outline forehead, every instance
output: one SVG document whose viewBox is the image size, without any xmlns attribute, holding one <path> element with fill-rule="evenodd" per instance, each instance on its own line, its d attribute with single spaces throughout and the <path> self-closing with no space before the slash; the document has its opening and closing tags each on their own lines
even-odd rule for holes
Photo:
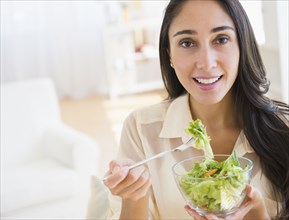
<svg viewBox="0 0 289 220">
<path fill-rule="evenodd" d="M 222 7 L 218 1 L 214 0 L 189 0 L 185 3 L 184 3 L 180 11 L 173 20 L 170 26 L 169 34 L 173 31 L 178 31 L 181 29 L 193 29 L 199 31 L 208 29 L 208 31 L 218 26 L 226 25 L 230 26 L 234 28 L 234 24 L 232 20 L 225 10 Z"/>
</svg>

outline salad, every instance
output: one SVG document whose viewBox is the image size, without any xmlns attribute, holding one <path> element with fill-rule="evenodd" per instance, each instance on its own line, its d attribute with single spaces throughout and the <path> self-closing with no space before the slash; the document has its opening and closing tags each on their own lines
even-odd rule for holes
<svg viewBox="0 0 289 220">
<path fill-rule="evenodd" d="M 214 156 L 210 144 L 210 137 L 207 135 L 205 127 L 199 119 L 190 122 L 190 126 L 186 131 L 194 137 L 196 148 L 204 150 L 205 157 L 206 158 L 199 162 L 195 162 L 191 169 L 180 178 L 180 186 L 183 190 L 194 206 L 196 206 L 208 211 L 222 211 L 229 210 L 240 205 L 239 202 L 243 199 L 239 199 L 245 196 L 244 191 L 248 182 L 250 172 L 248 172 L 249 166 L 243 168 L 241 167 L 235 151 L 225 160 L 220 162 L 214 160 Z"/>
</svg>

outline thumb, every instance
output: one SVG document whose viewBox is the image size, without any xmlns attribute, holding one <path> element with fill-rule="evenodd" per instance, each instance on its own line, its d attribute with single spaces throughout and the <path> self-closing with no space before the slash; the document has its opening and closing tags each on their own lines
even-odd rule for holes
<svg viewBox="0 0 289 220">
<path fill-rule="evenodd" d="M 129 159 L 122 159 L 120 160 L 112 160 L 109 165 L 109 169 L 110 173 L 114 174 L 115 173 L 119 172 L 123 167 L 127 167 L 135 163 L 133 162 L 135 161 L 133 161 Z"/>
<path fill-rule="evenodd" d="M 251 185 L 247 185 L 246 194 L 250 199 L 251 199 L 254 194 L 254 190 L 252 186 Z"/>
<path fill-rule="evenodd" d="M 121 163 L 120 165 L 119 161 L 113 160 L 109 163 L 109 171 L 112 175 L 113 174 L 117 172 L 121 169 Z"/>
<path fill-rule="evenodd" d="M 112 171 L 112 174 L 114 174 L 120 171 L 121 169 L 121 167 L 117 165 L 117 166 L 114 167 Z"/>
<path fill-rule="evenodd" d="M 249 199 L 252 200 L 256 201 L 261 200 L 261 196 L 262 198 L 260 191 L 256 188 L 251 185 L 248 185 L 247 188 L 246 194 Z"/>
</svg>

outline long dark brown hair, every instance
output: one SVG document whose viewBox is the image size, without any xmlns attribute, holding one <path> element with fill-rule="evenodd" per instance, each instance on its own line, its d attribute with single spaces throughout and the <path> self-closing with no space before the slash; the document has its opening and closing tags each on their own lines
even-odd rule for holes
<svg viewBox="0 0 289 220">
<path fill-rule="evenodd" d="M 289 134 L 288 119 L 285 117 L 289 115 L 289 108 L 288 104 L 278 101 L 269 99 L 265 95 L 269 89 L 270 84 L 266 76 L 266 71 L 262 61 L 254 33 L 246 13 L 238 0 L 218 0 L 221 6 L 231 18 L 237 30 L 238 42 L 240 50 L 240 58 L 237 78 L 232 88 L 234 99 L 235 108 L 238 109 L 238 116 L 245 135 L 253 149 L 260 159 L 261 167 L 264 174 L 270 181 L 276 200 L 280 202 L 281 206 L 276 219 L 289 219 Z M 168 99 L 174 99 L 187 92 L 179 81 L 174 70 L 170 65 L 170 58 L 168 53 L 169 47 L 169 40 L 168 33 L 171 23 L 178 14 L 187 0 L 171 0 L 166 9 L 160 33 L 159 51 L 162 76 L 168 95 Z"/>
</svg>

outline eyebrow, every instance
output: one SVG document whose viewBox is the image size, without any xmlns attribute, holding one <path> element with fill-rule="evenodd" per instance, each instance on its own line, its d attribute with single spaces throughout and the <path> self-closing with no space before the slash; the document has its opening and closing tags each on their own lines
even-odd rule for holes
<svg viewBox="0 0 289 220">
<path fill-rule="evenodd" d="M 211 30 L 211 33 L 214 33 L 225 30 L 230 30 L 235 31 L 235 29 L 233 27 L 229 26 L 218 26 L 220 27 L 216 27 Z M 197 34 L 197 31 L 188 29 L 180 31 L 179 31 L 173 35 L 173 37 L 184 34 L 194 35 Z"/>
</svg>

